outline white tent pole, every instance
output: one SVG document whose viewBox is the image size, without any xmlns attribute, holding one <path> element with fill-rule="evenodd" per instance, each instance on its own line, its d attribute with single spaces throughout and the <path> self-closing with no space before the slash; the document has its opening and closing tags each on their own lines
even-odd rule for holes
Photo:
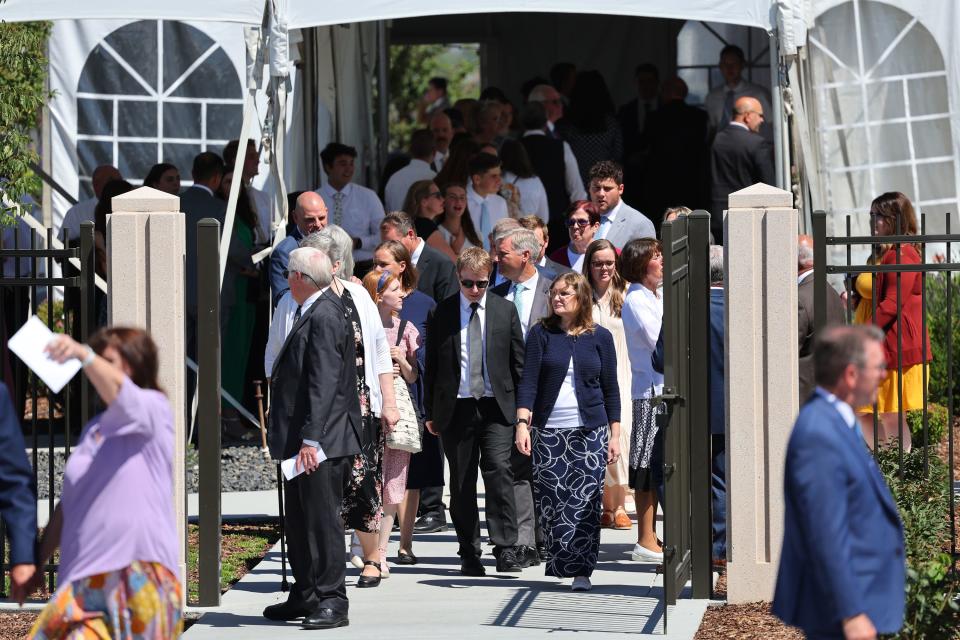
<svg viewBox="0 0 960 640">
<path fill-rule="evenodd" d="M 389 152 L 389 79 L 388 68 L 389 62 L 386 21 L 381 19 L 377 23 L 378 71 L 378 101 L 379 105 L 378 122 L 378 163 L 374 175 L 374 181 L 378 187 L 383 187 L 379 183 L 381 172 L 387 161 Z"/>
<path fill-rule="evenodd" d="M 770 59 L 771 88 L 773 120 L 770 124 L 773 128 L 775 161 L 777 187 L 784 190 L 790 190 L 789 180 L 784 169 L 784 158 L 789 156 L 785 147 L 782 87 L 780 68 L 780 57 L 778 31 L 774 30 L 770 33 L 769 55 Z"/>
<path fill-rule="evenodd" d="M 239 141 L 236 156 L 232 170 L 234 178 L 232 182 L 227 205 L 224 227 L 221 232 L 220 251 L 220 287 L 222 292 L 223 281 L 233 230 L 239 191 L 242 181 L 242 171 L 246 156 L 247 142 L 250 136 L 255 115 L 255 106 L 254 101 L 255 89 L 249 89 L 247 93 L 244 106 L 244 112 Z"/>
</svg>

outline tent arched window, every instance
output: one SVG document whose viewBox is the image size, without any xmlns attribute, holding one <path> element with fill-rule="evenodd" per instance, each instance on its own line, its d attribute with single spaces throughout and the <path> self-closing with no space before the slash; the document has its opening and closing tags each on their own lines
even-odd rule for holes
<svg viewBox="0 0 960 640">
<path fill-rule="evenodd" d="M 740 25 L 706 22 L 692 20 L 686 22 L 677 36 L 677 74 L 687 83 L 690 94 L 687 102 L 701 105 L 710 90 L 724 83 L 718 65 L 721 49 L 730 44 L 740 46 L 746 57 L 746 64 L 742 76 L 749 81 L 770 89 L 769 37 L 763 30 Z"/>
</svg>

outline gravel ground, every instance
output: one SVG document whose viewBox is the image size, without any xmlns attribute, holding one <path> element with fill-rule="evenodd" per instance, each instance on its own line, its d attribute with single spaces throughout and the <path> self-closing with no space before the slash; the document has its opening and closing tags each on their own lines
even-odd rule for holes
<svg viewBox="0 0 960 640">
<path fill-rule="evenodd" d="M 274 463 L 266 459 L 258 446 L 239 445 L 224 447 L 221 454 L 221 484 L 223 492 L 240 492 L 270 489 L 276 487 L 276 467 Z M 38 450 L 38 497 L 44 500 L 48 497 L 49 478 L 48 451 Z M 191 448 L 187 453 L 186 470 L 188 493 L 196 493 L 198 488 L 198 464 L 199 460 L 196 450 Z M 54 452 L 55 470 L 55 491 L 58 496 L 62 489 L 64 457 L 62 452 Z"/>
</svg>

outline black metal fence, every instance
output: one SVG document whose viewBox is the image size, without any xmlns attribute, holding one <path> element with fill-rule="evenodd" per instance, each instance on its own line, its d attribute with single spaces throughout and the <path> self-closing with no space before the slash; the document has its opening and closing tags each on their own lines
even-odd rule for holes
<svg viewBox="0 0 960 640">
<path fill-rule="evenodd" d="M 931 455 L 943 455 L 947 466 L 951 536 L 951 552 L 956 558 L 956 483 L 954 426 L 957 419 L 954 395 L 958 385 L 953 373 L 956 360 L 953 339 L 959 324 L 954 304 L 955 273 L 960 272 L 960 262 L 955 261 L 952 252 L 954 245 L 960 245 L 960 234 L 951 234 L 951 213 L 944 214 L 944 234 L 927 234 L 927 214 L 921 214 L 919 234 L 910 236 L 898 223 L 893 235 L 852 236 L 852 215 L 840 219 L 845 225 L 845 236 L 827 235 L 827 213 L 819 211 L 813 214 L 815 299 L 815 327 L 819 330 L 827 324 L 826 297 L 832 294 L 828 276 L 843 276 L 846 322 L 874 322 L 880 304 L 888 303 L 883 316 L 890 315 L 889 304 L 894 303 L 893 320 L 882 330 L 896 332 L 896 412 L 881 413 L 876 402 L 864 421 L 868 432 L 872 417 L 872 448 L 876 453 L 884 444 L 880 435 L 894 425 L 900 477 L 904 475 L 904 458 L 909 441 L 915 447 L 922 447 L 924 477 L 928 477 Z M 908 362 L 905 369 L 920 366 L 923 406 L 905 408 L 905 397 L 903 335 L 909 327 L 903 304 L 917 295 L 916 279 L 919 279 L 921 363 Z M 868 247 L 870 256 L 864 264 L 853 264 L 854 247 Z M 831 264 L 828 258 L 828 247 L 838 247 L 845 258 L 841 264 Z M 945 412 L 945 433 L 931 434 L 931 419 L 941 421 Z M 919 423 L 919 440 L 911 438 L 911 425 Z M 894 274 L 893 298 L 887 291 L 890 275 Z M 938 327 L 937 335 L 930 335 L 930 346 L 926 338 L 932 326 Z M 933 404 L 942 404 L 942 410 L 932 411 Z M 919 264 L 912 258 L 915 250 L 919 256 Z M 936 392 L 935 403 L 931 403 L 931 391 Z M 946 437 L 946 443 L 939 442 L 940 437 Z"/>
<path fill-rule="evenodd" d="M 6 353 L 6 340 L 32 315 L 37 315 L 50 327 L 55 328 L 62 322 L 62 331 L 71 334 L 77 341 L 85 341 L 95 326 L 95 297 L 94 222 L 86 222 L 81 225 L 80 242 L 61 250 L 53 249 L 53 230 L 47 228 L 45 238 L 31 230 L 29 246 L 21 246 L 20 233 L 14 233 L 13 246 L 0 246 L 0 301 L 3 347 L 0 351 L 8 360 L 0 363 L 0 380 L 5 370 L 12 373 L 11 396 L 25 431 L 27 445 L 30 449 L 35 486 L 46 486 L 37 507 L 45 506 L 49 519 L 53 515 L 58 483 L 62 477 L 62 467 L 57 460 L 65 462 L 70 453 L 71 437 L 77 435 L 92 413 L 92 394 L 87 380 L 80 375 L 58 393 L 53 393 L 42 384 L 13 353 Z M 6 558 L 5 527 L 0 519 L 0 558 Z M 44 566 L 50 590 L 54 588 L 55 563 Z M 61 293 L 66 303 L 62 313 L 55 310 Z M 63 276 L 54 277 L 55 263 L 63 268 Z M 47 463 L 42 466 L 39 453 L 45 449 Z M 0 596 L 5 596 L 5 581 L 0 579 Z M 7 259 L 12 260 L 12 268 L 4 269 Z M 25 409 L 29 402 L 30 414 L 25 419 Z M 9 564 L 3 564 L 3 572 L 9 570 Z M 44 405 L 46 415 L 42 419 L 41 412 Z"/>
</svg>

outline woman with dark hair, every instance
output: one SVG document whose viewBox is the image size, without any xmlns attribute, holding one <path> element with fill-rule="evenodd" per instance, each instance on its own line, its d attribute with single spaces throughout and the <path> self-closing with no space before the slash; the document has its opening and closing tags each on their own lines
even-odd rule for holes
<svg viewBox="0 0 960 640">
<path fill-rule="evenodd" d="M 600 215 L 595 205 L 587 200 L 579 200 L 571 203 L 564 216 L 569 236 L 570 242 L 551 253 L 549 258 L 576 271 L 582 271 L 585 253 L 600 227 Z"/>
<path fill-rule="evenodd" d="M 627 283 L 621 275 L 620 259 L 615 247 L 609 240 L 601 239 L 590 243 L 585 254 L 582 270 L 592 288 L 593 294 L 593 318 L 596 323 L 609 331 L 613 337 L 617 360 L 617 376 L 621 398 L 630 398 L 632 378 L 628 347 L 622 317 L 622 311 L 626 294 Z M 627 530 L 632 528 L 632 522 L 626 512 L 626 497 L 629 487 L 629 467 L 627 458 L 621 457 L 617 462 L 608 466 L 604 484 L 602 527 Z M 621 409 L 620 445 L 622 451 L 630 451 L 632 424 L 632 403 L 623 402 Z"/>
<path fill-rule="evenodd" d="M 444 460 L 438 437 L 424 430 L 422 438 L 422 451 L 411 457 L 407 479 L 406 492 L 398 513 L 400 524 L 400 540 L 396 564 L 412 565 L 418 563 L 413 551 L 413 530 L 420 499 L 420 490 L 429 487 L 442 487 L 444 483 Z M 405 298 L 398 317 L 412 324 L 420 335 L 420 344 L 416 353 L 419 370 L 425 371 L 425 350 L 423 346 L 427 338 L 427 319 L 437 305 L 433 299 L 417 289 L 417 272 L 405 247 L 398 241 L 385 241 L 376 247 L 374 254 L 374 270 L 378 273 L 388 272 L 399 278 Z M 412 398 L 417 409 L 423 411 L 423 400 L 422 375 L 410 387 Z"/>
<path fill-rule="evenodd" d="M 869 446 L 873 448 L 875 437 L 881 445 L 900 438 L 900 424 L 903 420 L 903 449 L 909 451 L 911 447 L 911 435 L 904 416 L 909 411 L 923 408 L 924 390 L 927 382 L 924 378 L 925 363 L 933 360 L 929 337 L 923 328 L 922 285 L 921 273 L 917 272 L 879 273 L 870 293 L 876 292 L 876 309 L 872 322 L 884 331 L 884 350 L 886 358 L 886 376 L 878 391 L 877 410 L 879 416 L 874 434 L 873 406 L 858 409 L 863 434 Z M 876 236 L 904 235 L 912 236 L 917 234 L 917 218 L 911 201 L 901 192 L 888 192 L 879 196 L 872 202 L 870 210 L 872 234 Z M 916 246 L 911 243 L 886 243 L 878 246 L 875 254 L 880 265 L 920 264 L 922 260 Z M 902 371 L 898 369 L 898 363 L 902 363 Z"/>
<path fill-rule="evenodd" d="M 466 188 L 464 184 L 447 184 L 444 190 L 444 212 L 436 219 L 438 229 L 453 251 L 458 255 L 462 250 L 474 246 L 482 247 L 483 245 L 477 233 L 468 209 Z"/>
<path fill-rule="evenodd" d="M 608 160 L 620 162 L 623 154 L 623 138 L 619 123 L 615 116 L 615 107 L 605 80 L 599 71 L 591 70 L 578 74 L 570 96 L 570 104 L 566 111 L 566 116 L 559 122 L 561 136 L 568 142 L 576 157 L 584 184 L 589 184 L 589 172 L 591 167 L 599 161 Z"/>
<path fill-rule="evenodd" d="M 520 217 L 533 214 L 538 216 L 545 222 L 549 221 L 549 209 L 546 191 L 540 178 L 535 174 L 525 147 L 520 142 L 510 139 L 506 139 L 501 146 L 499 156 L 501 160 L 503 173 L 502 177 L 504 184 L 513 184 L 519 192 L 519 203 Z"/>
<path fill-rule="evenodd" d="M 550 288 L 551 314 L 530 329 L 527 337 L 523 373 L 517 391 L 516 445 L 521 454 L 533 456 L 533 484 L 545 545 L 549 551 L 545 575 L 573 579 L 572 591 L 585 591 L 591 588 L 590 577 L 598 559 L 604 471 L 607 465 L 616 463 L 620 456 L 620 397 L 617 382 L 617 362 L 613 338 L 609 331 L 594 323 L 590 287 L 583 275 L 570 272 L 557 276 Z"/>
<path fill-rule="evenodd" d="M 169 401 L 158 383 L 158 353 L 151 336 L 140 329 L 113 327 L 99 330 L 89 339 L 89 345 L 79 344 L 67 335 L 59 335 L 45 348 L 50 357 L 60 363 L 73 359 L 80 361 L 84 373 L 107 409 L 84 426 L 79 441 L 67 461 L 61 498 L 40 543 L 40 566 L 46 563 L 60 546 L 58 588 L 34 624 L 30 638 L 71 638 L 75 637 L 177 639 L 182 631 L 182 595 L 178 574 L 178 536 L 174 519 L 172 464 L 174 452 L 174 420 Z M 37 587 L 44 577 L 39 571 L 34 578 Z"/>
<path fill-rule="evenodd" d="M 423 239 L 426 244 L 441 252 L 454 262 L 457 256 L 443 236 L 438 231 L 438 226 L 436 219 L 444 212 L 444 196 L 433 180 L 422 180 L 413 183 L 409 188 L 402 210 L 412 218 L 417 236 Z"/>
<path fill-rule="evenodd" d="M 630 487 L 634 489 L 638 524 L 638 541 L 631 555 L 634 561 L 662 563 L 663 553 L 655 533 L 655 517 L 658 492 L 662 481 L 663 433 L 658 427 L 658 417 L 664 409 L 652 399 L 662 392 L 663 375 L 653 369 L 651 360 L 661 330 L 663 311 L 663 301 L 659 290 L 663 275 L 663 259 L 659 241 L 650 237 L 630 240 L 621 251 L 622 278 L 632 283 L 628 289 L 621 312 L 631 367 L 632 429 L 629 464 L 630 474 Z"/>
<path fill-rule="evenodd" d="M 179 171 L 175 165 L 168 163 L 160 163 L 153 165 L 143 181 L 143 185 L 149 187 L 174 195 L 179 195 L 181 185 L 181 181 Z"/>
<path fill-rule="evenodd" d="M 433 180 L 438 184 L 466 184 L 470 181 L 469 168 L 469 162 L 471 158 L 481 151 L 481 146 L 468 134 L 455 134 L 450 146 L 450 153 L 441 170 Z"/>
</svg>

